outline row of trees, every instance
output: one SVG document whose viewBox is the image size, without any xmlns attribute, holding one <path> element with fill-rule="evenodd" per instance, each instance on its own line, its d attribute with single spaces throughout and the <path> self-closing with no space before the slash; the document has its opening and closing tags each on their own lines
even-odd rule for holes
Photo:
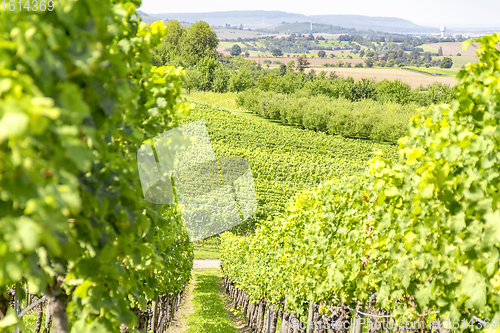
<svg viewBox="0 0 500 333">
<path fill-rule="evenodd" d="M 219 43 L 217 36 L 208 23 L 201 21 L 195 23 L 186 28 L 175 20 L 167 20 L 167 33 L 162 40 L 161 45 L 153 50 L 152 65 L 159 66 L 164 65 L 181 66 L 185 68 L 194 66 L 202 59 L 206 57 L 216 59 L 219 55 L 216 50 Z"/>
</svg>

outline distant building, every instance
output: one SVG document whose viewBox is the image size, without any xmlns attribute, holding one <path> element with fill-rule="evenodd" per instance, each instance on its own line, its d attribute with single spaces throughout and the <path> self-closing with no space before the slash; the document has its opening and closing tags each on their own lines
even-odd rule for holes
<svg viewBox="0 0 500 333">
<path fill-rule="evenodd" d="M 441 38 L 444 38 L 445 34 L 446 28 L 445 26 L 441 26 L 440 28 L 441 34 Z"/>
</svg>

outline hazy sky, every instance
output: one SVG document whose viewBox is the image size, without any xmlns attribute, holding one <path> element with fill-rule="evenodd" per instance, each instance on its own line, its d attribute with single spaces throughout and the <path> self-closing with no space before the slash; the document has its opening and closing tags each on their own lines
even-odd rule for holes
<svg viewBox="0 0 500 333">
<path fill-rule="evenodd" d="M 317 0 L 261 0 L 241 1 L 237 0 L 227 1 L 187 0 L 182 1 L 164 0 L 143 0 L 141 10 L 149 14 L 160 13 L 177 13 L 206 12 L 236 10 L 277 10 L 308 15 L 339 14 L 354 14 L 372 16 L 382 16 L 399 17 L 420 25 L 435 26 L 491 26 L 500 27 L 500 0 L 416 0 L 412 1 L 402 0 L 359 0 L 347 1 Z"/>
</svg>

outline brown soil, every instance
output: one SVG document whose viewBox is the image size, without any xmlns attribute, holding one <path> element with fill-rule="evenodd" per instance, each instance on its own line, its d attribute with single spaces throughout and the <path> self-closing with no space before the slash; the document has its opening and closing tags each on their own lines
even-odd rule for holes
<svg viewBox="0 0 500 333">
<path fill-rule="evenodd" d="M 335 64 L 340 61 L 344 62 L 342 63 L 350 62 L 353 66 L 358 63 L 364 63 L 364 59 L 358 59 L 334 58 L 323 58 L 325 59 L 317 58 L 308 58 L 307 59 L 311 66 L 320 66 L 326 63 L 331 64 Z M 271 62 L 275 61 L 279 61 L 286 64 L 290 61 L 296 62 L 297 57 L 289 57 L 291 58 L 285 57 L 249 57 L 248 60 L 255 60 L 258 64 L 260 59 L 261 65 L 264 65 L 263 60 L 270 60 Z"/>
<path fill-rule="evenodd" d="M 451 55 L 455 56 L 457 53 L 461 53 L 463 55 L 476 55 L 475 51 L 477 48 L 477 44 L 475 45 L 470 45 L 465 52 L 463 51 L 462 44 L 461 42 L 445 42 L 441 43 L 433 43 L 425 44 L 425 45 L 436 49 L 436 53 L 440 47 L 442 47 L 443 53 L 444 56 L 448 56 Z"/>
<path fill-rule="evenodd" d="M 415 88 L 421 85 L 426 86 L 433 83 L 438 82 L 452 86 L 457 84 L 455 78 L 443 76 L 436 76 L 436 77 L 398 69 L 372 68 L 314 68 L 317 75 L 323 70 L 329 72 L 335 71 L 339 75 L 345 77 L 351 76 L 356 80 L 363 78 L 371 78 L 376 81 L 380 81 L 385 79 L 392 80 L 399 79 L 408 84 L 413 88 Z M 309 70 L 305 71 L 309 73 Z"/>
</svg>

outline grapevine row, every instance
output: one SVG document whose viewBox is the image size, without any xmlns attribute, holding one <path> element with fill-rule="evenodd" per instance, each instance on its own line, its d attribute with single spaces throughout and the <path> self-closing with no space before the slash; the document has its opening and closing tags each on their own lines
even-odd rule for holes
<svg viewBox="0 0 500 333">
<path fill-rule="evenodd" d="M 151 50 L 159 44 L 166 31 L 164 24 L 160 22 L 147 26 L 138 19 L 136 9 L 141 3 L 137 1 L 82 0 L 57 2 L 53 11 L 17 11 L 0 15 L 0 162 L 0 311 L 0 330 L 24 329 L 24 322 L 6 300 L 7 289 L 27 287 L 29 294 L 44 296 L 48 299 L 54 332 L 84 331 L 117 332 L 122 327 L 141 326 L 136 315 L 146 311 L 148 304 L 158 298 L 179 294 L 190 280 L 193 256 L 193 251 L 178 208 L 174 206 L 157 206 L 145 201 L 140 182 L 136 154 L 144 142 L 178 125 L 179 118 L 188 113 L 190 106 L 181 96 L 184 71 L 170 67 L 151 67 Z M 19 302 L 26 306 L 26 294 L 19 293 Z"/>
<path fill-rule="evenodd" d="M 200 103 L 195 103 L 190 115 L 180 119 L 184 123 L 204 119 L 209 131 L 212 144 L 217 156 L 239 156 L 249 161 L 252 170 L 259 207 L 257 211 L 251 219 L 251 223 L 283 212 L 284 208 L 290 197 L 306 189 L 332 178 L 350 174 L 359 174 L 365 169 L 364 162 L 374 156 L 373 150 L 383 150 L 389 158 L 397 159 L 395 147 L 362 140 L 348 140 L 341 137 L 288 126 L 279 125 L 260 119 L 232 114 L 220 108 Z"/>
<path fill-rule="evenodd" d="M 468 323 L 478 317 L 489 323 L 500 319 L 500 198 L 499 194 L 500 182 L 500 52 L 497 48 L 500 36 L 495 34 L 478 39 L 480 63 L 470 65 L 459 73 L 456 100 L 450 105 L 443 104 L 419 110 L 411 122 L 408 135 L 399 141 L 401 160 L 399 164 L 381 154 L 372 159 L 366 174 L 337 178 L 296 196 L 281 216 L 261 221 L 254 235 L 243 237 L 227 233 L 222 235 L 221 259 L 226 279 L 245 292 L 251 302 L 267 299 L 270 303 L 305 319 L 307 303 L 321 304 L 321 312 L 328 314 L 330 304 L 357 304 L 368 306 L 374 296 L 376 307 L 390 312 L 397 321 L 424 319 L 427 328 L 435 319 Z M 435 314 L 422 317 L 428 311 Z"/>
</svg>

